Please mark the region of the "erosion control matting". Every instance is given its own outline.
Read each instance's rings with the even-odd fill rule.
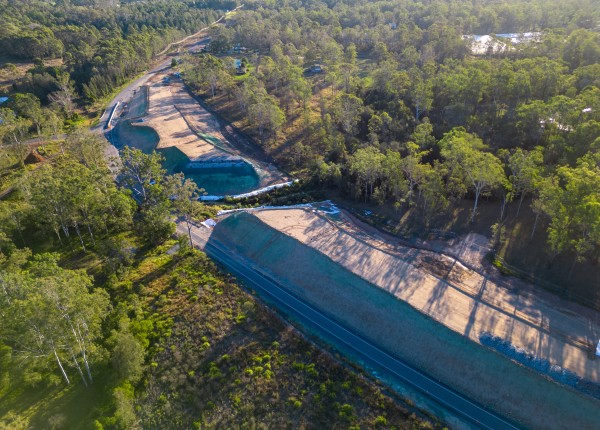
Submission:
[[[216,225],[211,240],[218,241],[252,262],[304,300],[324,310],[335,318],[396,355],[453,388],[478,402],[520,422],[527,427],[544,429],[563,428],[595,429],[600,421],[600,402],[549,380],[530,370],[507,359],[501,355],[450,330],[406,304],[348,271],[319,252],[268,226],[250,214],[237,212]]]

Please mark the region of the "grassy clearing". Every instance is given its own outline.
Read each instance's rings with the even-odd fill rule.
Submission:
[[[10,93],[12,90],[12,84],[26,76],[27,71],[35,67],[34,62],[28,62],[4,56],[0,56],[0,93]],[[58,59],[44,60],[43,63],[45,67],[59,67],[63,65],[63,60],[59,58]]]
[[[67,387],[60,383],[55,386],[29,386],[22,383],[0,398],[0,429],[4,430],[49,429],[73,429],[73,430],[94,428],[94,422],[99,414],[99,408],[110,400],[110,394],[107,390],[108,384],[108,369],[104,368],[95,373],[95,383],[87,388],[77,381]]]

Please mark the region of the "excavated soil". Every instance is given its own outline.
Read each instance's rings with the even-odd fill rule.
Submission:
[[[587,335],[590,330],[576,314],[569,318],[558,310],[544,307],[484,279],[450,258],[427,252],[387,244],[380,249],[372,247],[379,240],[361,231],[352,231],[343,216],[335,222],[309,209],[259,210],[255,216],[245,213],[234,214],[218,223],[210,239],[221,242],[276,279],[299,296],[321,308],[376,342],[445,383],[488,406],[532,428],[596,428],[600,418],[600,402],[554,382],[479,344],[479,335],[486,330],[523,343],[537,354],[559,359],[562,366],[579,370],[590,379],[598,378],[598,362],[588,359],[576,343]]]

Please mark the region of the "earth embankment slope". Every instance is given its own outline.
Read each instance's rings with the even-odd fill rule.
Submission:
[[[325,255],[270,227],[254,216],[246,213],[236,213],[217,224],[210,240],[216,240],[248,259],[306,301],[326,311],[331,315],[393,353],[457,390],[506,416],[512,417],[530,428],[569,428],[594,429],[600,421],[600,402],[549,381],[530,370],[515,364],[500,355],[477,344],[437,323],[381,289],[374,286],[335,263]]]
[[[379,287],[458,333],[479,343],[481,334],[489,333],[531,353],[540,359],[563,368],[595,383],[600,382],[600,361],[594,359],[590,352],[600,335],[598,315],[587,314],[581,306],[562,302],[549,302],[535,295],[526,294],[515,288],[508,288],[495,277],[468,269],[453,258],[429,251],[393,244],[358,228],[343,212],[332,219],[306,208],[283,211],[265,210],[257,212],[256,216],[267,224],[324,254],[353,273]]]
[[[199,105],[189,96],[180,83],[167,84],[164,80],[168,78],[168,73],[157,73],[149,82],[149,107],[148,114],[145,118],[145,124],[155,129],[160,137],[158,148],[176,147],[190,159],[226,157],[230,155],[197,136],[189,126],[184,115],[194,111],[197,115],[203,113]]]

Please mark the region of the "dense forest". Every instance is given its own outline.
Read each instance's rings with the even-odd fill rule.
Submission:
[[[44,105],[54,102],[64,107],[66,116],[73,114],[65,100],[82,97],[89,102],[104,97],[134,75],[146,69],[153,56],[164,48],[166,44],[196,31],[212,22],[224,11],[236,7],[236,2],[229,0],[187,1],[127,2],[101,1],[67,1],[56,4],[38,0],[24,1],[1,0],[0,5],[0,15],[3,24],[0,30],[0,52],[10,60],[35,62],[38,66],[31,69],[24,78],[13,85],[16,92],[33,94]],[[62,65],[58,67],[45,67],[42,60],[62,58]],[[4,64],[4,68],[10,68],[12,64]]]
[[[125,148],[120,164],[106,159],[106,140],[86,130],[111,94],[151,65],[153,57],[171,42],[199,30],[241,2],[221,0],[154,0],[142,1],[86,0],[0,0],[0,319],[0,429],[51,428],[290,428],[300,423],[308,428],[437,428],[409,405],[382,393],[382,388],[310,343],[242,289],[184,238],[173,240],[175,217],[188,222],[212,216],[219,207],[197,203],[201,189],[181,175],[166,176],[159,156]],[[331,197],[379,227],[410,238],[476,231],[492,238],[495,250],[492,262],[509,273],[535,276],[534,281],[594,308],[600,306],[599,275],[600,235],[600,11],[595,1],[515,0],[381,0],[250,0],[225,23],[211,29],[211,42],[202,54],[182,53],[172,66],[181,73],[187,86],[219,114],[249,136],[281,167],[303,180],[289,192],[280,191],[276,203],[310,196]],[[483,53],[475,49],[472,35],[490,35]]]
[[[468,203],[472,209],[461,216],[463,229],[477,228],[487,235],[493,235],[503,256],[515,263],[520,259],[506,250],[509,237],[542,255],[532,266],[566,268],[548,276],[569,285],[576,264],[588,263],[588,298],[596,295],[598,259],[600,255],[600,80],[600,34],[597,30],[599,10],[591,1],[561,3],[551,1],[517,2],[411,1],[333,2],[310,1],[277,3],[250,1],[228,26],[214,28],[208,54],[187,58],[182,70],[188,83],[224,115],[255,138],[282,166],[336,190],[343,197],[378,208],[395,208],[385,217],[414,220],[410,234],[432,228],[459,228],[460,222],[447,222]],[[469,34],[492,34],[485,52],[475,52]],[[242,57],[248,72],[242,76],[232,71],[226,56]],[[517,40],[493,36],[513,32]],[[485,220],[474,226],[480,208]],[[530,242],[544,235],[545,241]]]

